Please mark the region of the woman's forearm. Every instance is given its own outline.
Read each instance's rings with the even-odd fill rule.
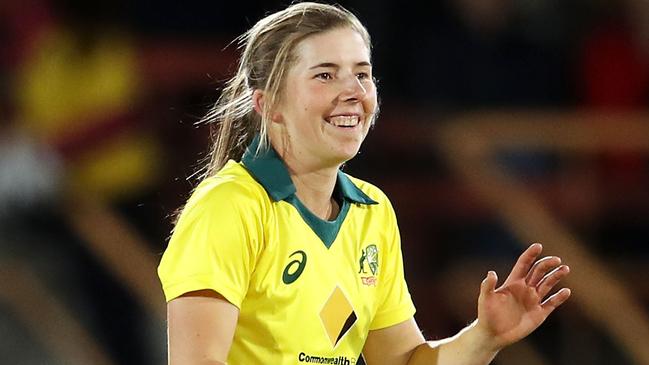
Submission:
[[[429,341],[418,346],[408,362],[409,365],[488,365],[498,353],[498,349],[493,348],[489,339],[486,335],[481,333],[476,327],[477,321],[474,322],[452,337],[436,341]]]

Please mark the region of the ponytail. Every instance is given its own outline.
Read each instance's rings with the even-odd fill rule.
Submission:
[[[229,159],[240,160],[246,148],[260,127],[260,118],[253,109],[252,96],[252,89],[248,87],[245,72],[239,72],[236,76],[229,80],[221,95],[214,106],[200,122],[210,124],[211,131],[210,135],[212,148],[209,158],[209,162],[202,175],[202,179],[212,176],[225,165]]]

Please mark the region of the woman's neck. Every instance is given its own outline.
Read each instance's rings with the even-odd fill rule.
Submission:
[[[314,214],[320,218],[326,220],[332,220],[337,216],[340,208],[333,196],[336,183],[339,166],[332,166],[326,167],[318,166],[314,163],[310,164],[307,161],[295,159],[290,153],[284,153],[281,157],[283,159],[296,190],[296,194],[299,200]]]
[[[340,206],[333,197],[338,171],[341,164],[334,161],[328,163],[316,157],[294,151],[284,138],[279,135],[275,135],[275,138],[270,138],[271,143],[284,162],[287,168],[291,179],[295,187],[297,198],[314,214],[318,217],[325,220],[331,220],[335,218],[340,210]],[[269,130],[269,134],[277,131]]]
[[[324,220],[333,220],[337,215],[339,209],[338,204],[333,197],[333,192],[335,188],[337,175],[336,171],[332,174],[324,171],[318,171],[307,173],[295,173],[289,168],[291,178],[295,186],[298,199],[314,214]]]
[[[299,200],[314,214],[320,218],[326,220],[332,220],[337,216],[340,208],[333,195],[337,178],[338,167],[315,169],[304,166],[289,160],[285,161],[292,181],[296,189],[296,194]]]

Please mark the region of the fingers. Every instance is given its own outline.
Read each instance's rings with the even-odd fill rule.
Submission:
[[[547,273],[561,264],[561,258],[554,256],[548,256],[536,261],[529,272],[527,274],[526,282],[528,285],[536,287],[539,283],[546,275]]]
[[[534,243],[525,251],[521,255],[518,259],[511,272],[508,279],[516,280],[522,278],[526,278],[528,274],[542,250],[542,245],[538,243]]]
[[[567,288],[564,288],[559,291],[544,301],[541,305],[544,311],[546,316],[548,315],[569,298],[571,294],[571,290]]]
[[[566,265],[561,265],[550,272],[541,279],[537,286],[537,292],[540,298],[544,298],[551,291],[554,286],[570,272],[570,268]]]

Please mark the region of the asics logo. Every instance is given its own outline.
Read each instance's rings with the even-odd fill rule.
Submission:
[[[304,270],[307,262],[307,254],[303,251],[299,250],[292,253],[288,258],[297,257],[288,263],[283,272],[282,277],[282,281],[287,285],[291,284],[297,280],[300,276]]]

